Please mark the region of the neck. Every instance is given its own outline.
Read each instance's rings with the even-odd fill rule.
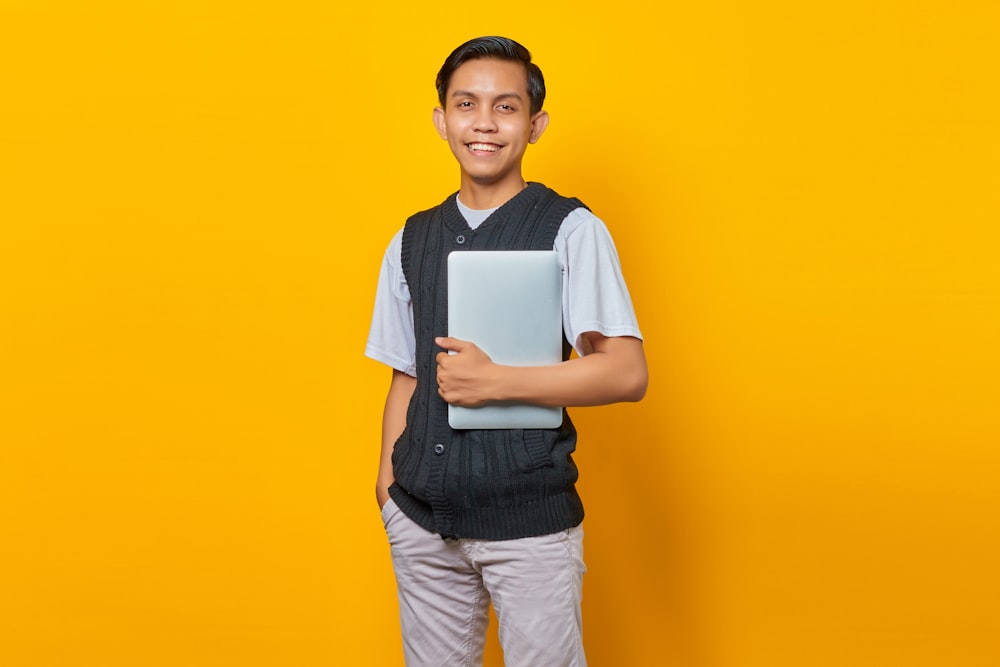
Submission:
[[[507,202],[523,190],[527,185],[519,173],[513,178],[509,178],[497,183],[481,183],[467,177],[463,174],[459,195],[460,201],[470,208],[480,210],[495,208]]]

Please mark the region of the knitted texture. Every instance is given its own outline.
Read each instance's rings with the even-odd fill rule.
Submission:
[[[425,528],[446,538],[511,539],[548,534],[577,525],[583,520],[583,506],[574,486],[579,474],[571,456],[576,444],[576,431],[564,409],[562,427],[550,429],[454,430],[447,423],[447,405],[437,393],[435,355],[443,349],[434,344],[434,337],[447,333],[447,255],[454,251],[483,250],[551,250],[561,223],[570,212],[584,205],[577,199],[564,198],[540,183],[531,183],[521,192],[491,214],[477,229],[471,229],[458,209],[455,194],[435,208],[414,215],[406,222],[402,242],[402,264],[413,304],[416,339],[417,384],[407,411],[407,426],[395,446],[392,459],[396,481],[389,492],[402,511]],[[564,340],[564,358],[568,358],[569,344]]]

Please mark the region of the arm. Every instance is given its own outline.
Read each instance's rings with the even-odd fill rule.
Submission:
[[[644,396],[648,382],[648,373],[642,341],[632,337],[607,337],[595,332],[588,332],[582,335],[584,356],[551,366],[531,367],[517,367],[494,364],[482,350],[472,343],[452,338],[440,338],[435,342],[446,350],[455,351],[453,355],[443,352],[437,355],[437,378],[440,394],[448,403],[471,407],[494,401],[506,400],[550,406],[592,406],[624,401],[638,401]]]
[[[391,457],[395,443],[405,428],[407,408],[416,384],[416,378],[394,369],[383,412],[381,451],[376,486],[376,495],[379,506],[383,506],[389,497],[388,488],[394,481]]]

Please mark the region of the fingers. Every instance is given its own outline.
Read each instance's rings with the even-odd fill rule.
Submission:
[[[467,342],[456,338],[448,337],[436,337],[435,342],[438,346],[448,351],[461,352],[466,347]]]
[[[457,354],[474,349],[476,348],[472,343],[460,339],[449,337],[435,337],[435,343],[446,351],[439,352],[435,358],[438,365],[447,364],[452,352]]]
[[[435,379],[438,386],[438,393],[448,404],[467,405],[475,405],[484,402],[480,397],[481,385],[491,362],[488,356],[472,342],[450,337],[437,337],[434,342],[444,350],[436,355],[437,366]]]

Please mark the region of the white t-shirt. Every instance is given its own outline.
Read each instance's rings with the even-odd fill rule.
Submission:
[[[627,336],[642,338],[614,243],[604,223],[587,209],[580,207],[569,213],[558,231],[553,248],[557,252],[563,274],[562,308],[564,332],[567,340],[571,341],[578,354],[582,354],[580,336],[587,332],[596,332],[608,337]],[[401,263],[402,229],[392,239],[386,250],[380,271],[371,326],[365,352],[366,356],[412,376],[416,376],[415,339],[412,302]],[[458,207],[471,228],[475,229],[496,209],[482,210],[470,209],[457,199]]]

